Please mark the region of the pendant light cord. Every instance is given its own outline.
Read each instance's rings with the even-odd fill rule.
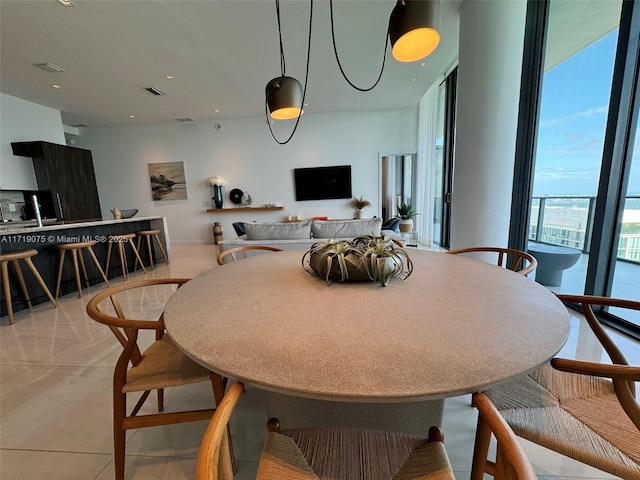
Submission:
[[[335,56],[339,69],[343,77],[351,87],[359,91],[364,92],[370,91],[377,86],[382,76],[384,70],[386,59],[388,44],[387,39],[389,36],[389,31],[390,21],[387,27],[387,32],[385,38],[385,45],[382,65],[377,79],[373,85],[367,88],[358,87],[348,78],[341,64],[338,53],[336,44],[334,24],[333,5],[333,0],[329,0],[330,12],[331,34]]]
[[[275,135],[272,128],[271,120],[269,117],[268,106],[265,94],[265,114],[271,135],[276,142],[281,145],[287,144],[292,138],[295,133],[301,118],[303,108],[306,95],[308,80],[310,57],[312,30],[313,6],[313,0],[310,0],[309,26],[308,33],[308,42],[306,68],[304,85],[302,99],[302,103],[300,107],[300,112],[297,117],[293,130],[288,138],[284,141],[279,140]],[[276,6],[276,13],[278,21],[278,28],[281,62],[281,75],[283,79],[285,75],[285,62],[281,30],[280,15],[279,0],[275,0]]]
[[[275,0],[276,8],[276,12],[278,28],[279,42],[280,57],[281,71],[281,76],[284,80],[286,69],[286,65],[283,45],[282,38],[281,28],[280,5],[280,0]]]

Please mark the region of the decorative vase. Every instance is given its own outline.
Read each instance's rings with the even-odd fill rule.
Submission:
[[[405,233],[411,233],[413,229],[413,219],[401,219],[399,223],[399,228],[400,232]]]
[[[222,186],[220,185],[214,185],[214,195],[213,199],[215,203],[216,208],[218,209],[222,209],[223,207],[223,201]]]
[[[357,219],[361,219],[365,216],[364,215],[363,209],[358,209],[356,213],[356,217]]]

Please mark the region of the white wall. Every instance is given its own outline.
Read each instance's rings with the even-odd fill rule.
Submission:
[[[332,218],[353,218],[354,212],[347,200],[336,200],[295,202],[292,168],[352,164],[353,196],[363,195],[374,204],[365,211],[365,216],[379,215],[378,194],[378,170],[379,154],[412,152],[416,150],[417,108],[391,110],[304,115],[292,141],[286,145],[279,145],[272,139],[263,117],[152,125],[82,128],[74,146],[90,149],[93,156],[103,216],[110,217],[111,208],[139,208],[139,215],[162,215],[167,217],[172,243],[213,243],[212,225],[214,221],[222,222],[224,238],[236,237],[231,224],[236,221],[281,221],[288,212],[307,218],[323,215]],[[153,201],[149,182],[148,163],[184,161],[189,200],[175,201]],[[219,214],[206,213],[202,202],[211,202],[213,192],[206,182],[211,175],[225,178],[225,207],[232,205],[227,196],[232,187],[251,193],[254,207],[274,202],[285,206],[285,210],[273,212],[239,212]],[[215,123],[223,123],[223,129],[219,131],[214,128]],[[287,137],[281,131],[279,137]]]
[[[0,95],[0,188],[4,190],[30,190],[37,189],[36,181],[31,160],[24,157],[19,157],[12,154],[11,142],[28,141],[47,141],[60,144],[66,144],[60,111],[1,93]]]

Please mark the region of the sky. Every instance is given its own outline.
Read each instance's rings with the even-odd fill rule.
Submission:
[[[534,189],[534,195],[584,195],[595,196],[597,191],[613,72],[613,67],[618,31],[616,29],[581,51],[546,72],[543,79]],[[636,136],[636,144],[628,194],[640,194],[640,131]]]

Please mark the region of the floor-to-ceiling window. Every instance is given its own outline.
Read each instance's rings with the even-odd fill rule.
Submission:
[[[436,156],[434,170],[434,186],[433,195],[434,199],[433,224],[433,239],[436,244],[445,248],[449,247],[450,230],[451,200],[453,166],[455,135],[455,113],[457,78],[457,68],[451,72],[439,86],[436,122]]]
[[[583,254],[577,264],[564,272],[561,285],[553,288],[557,291],[580,294],[584,292],[594,205],[598,188],[618,35],[621,1],[602,2],[606,8],[600,8],[602,14],[584,10],[589,2],[560,0],[550,0],[540,106],[531,209],[529,224],[529,240],[579,249]]]
[[[531,189],[522,188],[515,194],[529,197],[527,241],[573,248],[581,252],[578,262],[564,271],[561,284],[548,287],[557,292],[608,295],[640,300],[640,168],[634,154],[637,119],[638,40],[640,36],[640,13],[632,1],[545,0],[545,24],[530,23],[529,28],[541,29],[544,35],[527,35],[543,46],[540,84],[530,88],[539,88],[539,97],[532,97],[537,104],[537,121],[530,154],[523,155],[531,168]],[[619,319],[621,324],[640,326],[640,317]]]

